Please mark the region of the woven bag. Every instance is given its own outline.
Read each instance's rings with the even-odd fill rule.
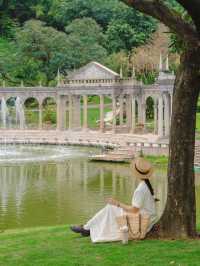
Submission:
[[[127,219],[126,214],[121,216],[116,217],[116,219],[119,229],[124,228],[122,227],[128,226],[127,223]]]
[[[149,215],[143,214],[142,216],[141,214],[140,221],[140,239],[144,239],[146,237],[147,231],[148,228],[150,223],[150,219]]]
[[[140,217],[141,217],[139,213],[134,214],[128,213],[126,215],[128,228],[129,230],[129,238],[132,239],[140,239]]]
[[[117,225],[118,223],[119,230],[125,226],[129,227],[128,228],[129,234],[129,239],[134,240],[140,239],[144,239],[146,235],[150,220],[150,217],[147,215],[142,215],[138,213],[134,214],[135,213],[125,213],[127,214],[117,217],[116,216]]]

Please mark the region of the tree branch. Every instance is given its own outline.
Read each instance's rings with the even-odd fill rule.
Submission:
[[[164,4],[162,0],[121,0],[130,6],[135,8],[138,10],[159,20],[167,26],[174,32],[178,34],[184,41],[189,42],[196,43],[196,45],[199,40],[199,38],[196,29],[190,24],[182,19],[181,17],[175,10],[171,9]]]
[[[199,16],[200,10],[200,1],[198,0],[178,0],[176,1],[186,9],[188,13],[191,17],[192,18],[195,25],[200,35],[200,14]]]

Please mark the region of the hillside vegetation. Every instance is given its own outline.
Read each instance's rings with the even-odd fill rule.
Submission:
[[[31,0],[18,0],[6,1],[0,0],[0,81],[4,80],[12,85],[19,84],[22,79],[26,85],[33,85],[41,82],[50,85],[54,83],[58,67],[63,75],[72,70],[78,68],[92,60],[96,60],[113,68],[118,71],[133,49],[145,44],[150,38],[152,34],[156,29],[157,25],[153,19],[142,14],[128,7],[119,0]],[[131,64],[126,71],[126,75],[130,74]]]

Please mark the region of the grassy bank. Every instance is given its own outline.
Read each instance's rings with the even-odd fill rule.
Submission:
[[[164,165],[166,166],[168,162],[168,157],[166,156],[159,156],[147,155],[149,156],[145,156],[145,158],[154,164],[159,165]]]
[[[199,133],[200,131],[200,113],[197,113],[196,116],[196,129]]]
[[[126,246],[122,246],[121,243],[97,244],[92,244],[89,238],[83,238],[71,232],[68,227],[60,226],[58,227],[31,229],[15,231],[9,231],[0,234],[0,265],[3,266],[29,266],[33,265],[42,266],[59,266],[63,265],[68,266],[129,266],[133,265],[137,266],[163,266],[167,265],[182,266],[195,266],[199,265],[200,257],[200,241],[195,240],[185,241],[170,241],[150,240],[131,242]]]

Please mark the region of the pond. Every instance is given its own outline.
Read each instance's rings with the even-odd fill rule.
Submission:
[[[84,223],[88,219],[97,211],[105,205],[106,198],[111,196],[121,200],[127,203],[131,201],[132,194],[137,185],[137,180],[133,178],[128,164],[97,163],[88,161],[88,155],[101,152],[98,149],[88,148],[57,146],[14,146],[2,146],[0,150],[0,230],[15,228],[22,228],[40,226],[46,226],[62,224]],[[166,199],[167,184],[166,179],[166,170],[161,167],[156,167],[152,181],[157,197],[161,200],[157,204],[157,210],[159,216],[162,213]],[[198,189],[198,198],[200,198],[200,190]]]

